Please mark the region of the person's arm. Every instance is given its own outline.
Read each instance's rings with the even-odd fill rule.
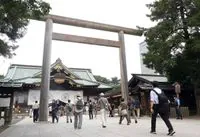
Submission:
[[[154,102],[154,98],[152,90],[150,93],[150,112],[153,113],[154,112],[153,108]]]
[[[153,106],[154,102],[152,101],[150,101],[150,112],[153,113]]]

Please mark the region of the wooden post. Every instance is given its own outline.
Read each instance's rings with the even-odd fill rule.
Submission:
[[[49,98],[48,97],[49,93],[50,77],[50,69],[51,53],[52,37],[53,23],[52,19],[47,19],[46,23],[45,34],[44,46],[43,57],[42,74],[41,88],[40,97],[39,119],[39,121],[48,121],[48,102]]]
[[[10,125],[12,121],[12,116],[13,112],[12,114],[13,110],[13,105],[14,97],[14,93],[13,92],[15,91],[10,92],[12,93],[8,93],[12,95],[8,96],[10,97],[10,100],[9,107],[5,109],[4,114],[4,125]]]
[[[125,46],[124,39],[124,35],[123,31],[120,31],[119,34],[119,40],[120,44],[121,44],[119,49],[120,59],[120,65],[121,81],[121,90],[122,96],[127,104],[128,100],[128,83],[127,74],[126,59]]]
[[[9,109],[10,107],[9,114],[9,124],[11,124],[12,120],[13,110],[14,96],[14,91],[12,91],[10,99],[10,105]]]

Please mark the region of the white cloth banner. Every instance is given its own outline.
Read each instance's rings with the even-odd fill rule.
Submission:
[[[50,90],[49,93],[49,103],[51,103],[53,99],[57,100],[58,99],[66,103],[68,103],[66,102],[70,99],[73,104],[75,100],[77,95],[80,95],[83,99],[83,91],[79,90],[80,91],[66,90],[68,91],[64,90],[63,91],[61,90]],[[40,99],[40,90],[29,90],[28,99],[28,105],[33,105],[35,101],[38,101],[39,103]]]
[[[9,107],[10,103],[10,98],[0,98],[0,107]]]

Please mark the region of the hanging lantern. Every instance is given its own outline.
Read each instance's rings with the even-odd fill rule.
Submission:
[[[61,73],[56,73],[54,76],[54,82],[58,84],[61,84],[65,82],[65,74]]]

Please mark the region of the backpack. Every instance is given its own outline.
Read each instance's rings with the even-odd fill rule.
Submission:
[[[168,98],[164,93],[162,90],[161,94],[158,94],[155,90],[151,90],[153,91],[157,94],[160,107],[161,106],[163,106],[165,104],[169,104],[168,99]]]
[[[83,100],[78,100],[76,104],[76,108],[79,110],[82,110],[84,106],[83,102],[81,101]]]

